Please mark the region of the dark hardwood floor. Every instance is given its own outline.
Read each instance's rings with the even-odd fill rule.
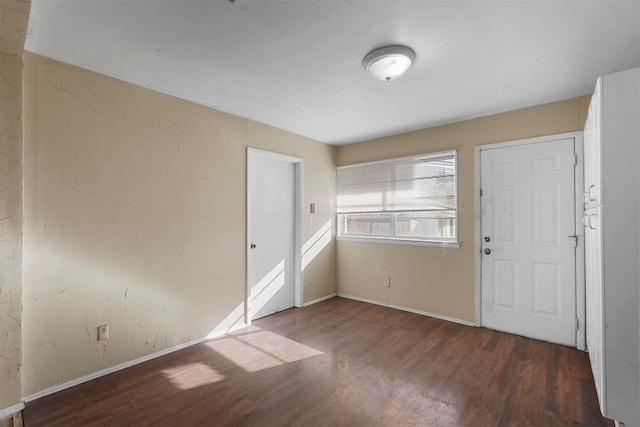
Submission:
[[[465,426],[532,425],[539,426],[580,425],[597,426],[614,424],[600,416],[587,354],[574,349],[489,330],[464,326],[449,322],[341,298],[334,298],[306,308],[289,310],[255,321],[251,327],[115,373],[29,403],[24,411],[24,426],[192,426],[237,425],[266,426]]]

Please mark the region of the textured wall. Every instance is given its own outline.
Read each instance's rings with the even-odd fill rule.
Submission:
[[[30,1],[0,0],[0,7],[0,252],[0,410],[21,402],[21,352],[22,316],[21,293],[22,269],[22,78],[22,58],[30,5]]]
[[[67,381],[145,355],[225,329],[242,320],[245,296],[246,188],[246,147],[251,146],[304,158],[304,198],[318,204],[317,214],[304,213],[304,240],[312,236],[331,219],[334,194],[334,147],[307,139],[98,74],[28,53],[25,57],[25,203],[24,274],[24,356],[23,395],[28,395]],[[331,243],[316,257],[305,272],[305,301],[335,292],[335,243]],[[110,323],[110,340],[96,343],[96,325]]]
[[[348,241],[337,241],[337,287],[341,293],[407,307],[473,322],[475,318],[474,195],[474,146],[579,130],[583,129],[590,97],[586,96],[565,101],[548,104],[360,143],[339,147],[335,160],[338,166],[436,151],[454,149],[458,150],[458,207],[460,248],[448,248],[367,243]],[[391,277],[391,288],[383,287],[383,277]]]

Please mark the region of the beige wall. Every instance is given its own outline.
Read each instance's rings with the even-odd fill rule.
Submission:
[[[458,150],[458,207],[460,248],[410,246],[342,241],[337,241],[337,286],[340,293],[415,309],[471,322],[475,322],[474,217],[474,147],[480,145],[579,130],[583,129],[590,97],[586,96],[578,98],[509,112],[340,147],[335,158],[337,166],[451,149]],[[383,288],[383,277],[391,277],[391,288]]]
[[[314,215],[305,210],[304,231],[305,240],[331,219],[334,194],[334,147],[32,54],[25,55],[25,193],[24,282],[24,359],[23,396],[144,355],[220,331],[242,321],[245,294],[246,148],[251,146],[304,158],[304,202],[315,202],[319,208]],[[306,301],[335,292],[335,243],[331,243],[304,272]],[[110,341],[96,342],[96,325],[110,323]]]
[[[0,411],[21,402],[21,368],[22,329],[21,325],[22,307],[21,299],[22,261],[22,72],[23,62],[22,58],[30,5],[30,1],[10,0],[1,0],[0,5],[0,239],[1,243],[0,250]]]

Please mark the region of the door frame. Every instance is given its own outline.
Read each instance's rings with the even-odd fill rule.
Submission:
[[[303,169],[304,163],[302,158],[295,157],[284,154],[268,151],[251,147],[247,147],[246,164],[246,246],[245,269],[245,285],[244,316],[246,325],[252,324],[249,314],[249,297],[250,293],[249,272],[249,258],[251,230],[251,216],[250,212],[252,191],[249,178],[249,158],[262,158],[282,161],[293,164],[295,173],[294,180],[294,222],[293,226],[294,244],[294,307],[303,307],[303,277],[301,272],[303,209]]]
[[[574,209],[577,240],[577,247],[575,252],[576,300],[576,316],[578,323],[578,329],[576,333],[576,347],[581,350],[586,350],[586,321],[585,312],[586,302],[584,230],[581,224],[584,209],[582,197],[584,184],[584,144],[582,131],[573,132],[522,139],[482,145],[474,147],[474,214],[475,286],[475,302],[476,320],[475,325],[479,327],[483,326],[482,319],[482,266],[481,247],[482,243],[480,186],[481,180],[481,152],[486,150],[555,141],[562,139],[574,139],[574,149],[577,156],[577,163],[574,169]]]

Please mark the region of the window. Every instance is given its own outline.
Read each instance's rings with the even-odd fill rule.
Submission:
[[[362,239],[379,239],[393,241],[445,243],[457,247],[457,228],[456,213],[457,205],[456,182],[456,151],[450,151],[412,157],[341,167],[337,169],[337,195],[338,237]]]

